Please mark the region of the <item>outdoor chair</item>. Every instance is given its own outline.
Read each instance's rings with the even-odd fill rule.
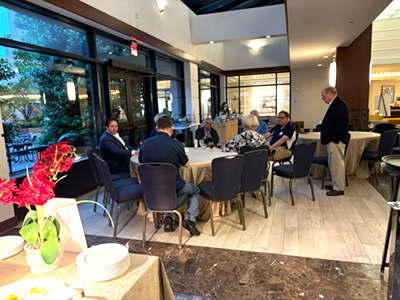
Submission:
[[[322,166],[323,166],[322,179],[321,189],[324,189],[325,179],[327,172],[329,168],[328,157],[314,157],[312,163],[314,164],[318,164]],[[349,132],[346,139],[345,153],[344,151],[344,158],[346,157],[347,149],[350,141],[351,135]],[[345,174],[346,186],[348,186],[348,182],[346,172],[345,170]]]
[[[199,187],[201,191],[201,195],[207,200],[209,201],[209,207],[212,235],[215,235],[214,223],[212,209],[212,205],[217,202],[222,202],[235,200],[237,204],[240,222],[243,226],[243,230],[245,230],[242,202],[238,198],[242,173],[244,164],[244,156],[240,155],[235,156],[223,157],[213,159],[212,164],[212,180],[200,183]]]
[[[379,185],[378,171],[377,164],[381,162],[382,161],[382,157],[388,155],[392,154],[393,149],[396,141],[398,138],[398,132],[395,128],[395,130],[390,130],[382,133],[380,137],[379,146],[378,151],[364,151],[361,157],[361,159],[371,161],[375,164],[374,165],[376,180],[377,185]],[[382,124],[377,124],[380,125],[384,125]]]
[[[149,212],[158,213],[177,213],[179,220],[179,250],[182,246],[182,216],[178,209],[184,205],[185,205],[188,200],[188,195],[176,196],[176,169],[173,165],[164,163],[147,163],[145,164],[141,164],[138,168],[139,175],[142,183],[144,200],[146,204],[147,208],[143,218],[143,225],[142,246],[144,249],[146,241],[146,227],[147,215]]]
[[[307,178],[311,188],[312,200],[315,201],[315,198],[313,184],[311,177],[309,175],[314,154],[317,145],[316,142],[313,142],[309,144],[303,144],[297,145],[294,149],[294,165],[281,165],[273,168],[271,178],[271,185],[273,185],[274,176],[278,176],[290,179],[289,184],[292,206],[294,206],[294,197],[292,188],[293,180],[301,178]]]
[[[112,200],[111,206],[111,210],[110,214],[113,215],[114,203],[117,203],[117,216],[116,216],[114,232],[113,236],[116,237],[120,212],[120,204],[138,203],[143,201],[143,192],[142,185],[138,184],[129,184],[125,186],[122,186],[117,189],[112,178],[106,161],[102,159],[99,155],[93,153],[95,160],[97,168],[106,191],[108,192],[109,196]],[[109,225],[111,225],[111,221],[110,219]]]

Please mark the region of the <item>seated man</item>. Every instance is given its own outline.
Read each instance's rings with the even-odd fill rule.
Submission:
[[[156,114],[154,118],[154,122],[157,127],[157,122],[160,117],[165,116],[165,114]],[[151,137],[153,137],[157,132],[156,127],[151,131],[150,136]]]
[[[209,142],[213,142],[216,145],[219,141],[219,137],[217,131],[214,129],[212,127],[213,122],[211,118],[208,118],[203,121],[204,126],[196,130],[195,135],[196,139],[199,140],[204,140],[207,145]]]
[[[124,140],[119,136],[118,131],[118,125],[117,120],[113,118],[108,118],[105,122],[106,131],[105,131],[100,139],[99,147],[102,151],[105,159],[107,163],[112,174],[128,172],[129,174],[129,165],[131,156],[138,153],[134,148],[130,146],[125,144]]]
[[[176,169],[176,192],[177,196],[188,194],[188,205],[182,226],[186,229],[193,235],[200,235],[200,233],[195,226],[196,218],[199,214],[200,190],[198,187],[191,183],[182,179],[180,175],[180,166],[189,167],[190,163],[188,157],[186,156],[184,148],[181,143],[174,139],[169,138],[171,137],[173,129],[173,124],[172,119],[167,116],[163,116],[158,119],[157,126],[157,132],[154,137],[144,141],[140,149],[139,158],[139,162],[144,163],[159,162],[172,164]],[[173,220],[175,216],[173,213],[164,213],[164,231],[169,232],[174,231]]]
[[[269,132],[263,135],[266,139],[272,136],[270,143],[270,150],[273,151],[273,157],[270,157],[270,160],[279,160],[290,157],[292,153],[289,149],[294,141],[293,141],[295,129],[289,122],[289,117],[290,117],[289,113],[285,111],[281,111],[278,115],[279,124],[278,124]]]
[[[252,115],[256,116],[257,119],[259,123],[258,127],[254,129],[254,131],[260,134],[264,135],[268,132],[268,128],[266,123],[263,120],[259,120],[259,112],[257,110],[253,110],[249,113]],[[243,132],[247,129],[243,128]]]

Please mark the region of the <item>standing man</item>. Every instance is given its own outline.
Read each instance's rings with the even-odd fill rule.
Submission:
[[[219,137],[217,132],[216,130],[212,128],[213,122],[211,118],[208,118],[203,121],[204,126],[196,130],[195,135],[196,139],[199,140],[203,139],[207,145],[209,142],[213,142],[216,146],[217,145],[219,141]]]
[[[100,139],[99,147],[102,151],[105,159],[107,163],[112,174],[121,173],[127,173],[127,177],[129,177],[129,169],[130,157],[138,153],[134,148],[130,146],[125,144],[124,140],[119,136],[118,131],[118,124],[116,119],[112,118],[108,118],[105,122],[105,126],[106,130]]]
[[[325,189],[331,190],[326,194],[329,196],[333,196],[344,195],[345,181],[345,165],[344,158],[345,144],[348,132],[348,108],[346,102],[337,95],[337,91],[333,86],[328,86],[321,90],[322,99],[329,107],[322,122],[321,129],[321,145],[327,145],[328,155],[328,161],[332,179],[332,185],[325,185]]]
[[[253,110],[249,113],[257,117],[258,122],[259,120],[259,125],[254,131],[260,134],[264,135],[268,132],[268,128],[266,123],[262,120],[259,119],[259,112],[257,110]],[[245,130],[245,128],[243,128],[243,133]]]
[[[167,116],[161,116],[157,122],[157,132],[155,136],[144,141],[140,149],[139,156],[139,163],[146,163],[159,162],[171,164],[176,168],[176,194],[179,196],[186,194],[188,195],[188,205],[182,226],[186,229],[193,235],[200,235],[200,233],[195,226],[196,218],[199,214],[200,194],[200,190],[196,185],[184,180],[180,175],[180,166],[187,167],[191,166],[189,160],[181,143],[174,139],[169,138],[171,137],[173,130],[173,123],[171,118]],[[164,231],[169,232],[174,231],[173,221],[175,217],[174,213],[164,213]],[[157,183],[155,183],[155,188],[157,188]]]

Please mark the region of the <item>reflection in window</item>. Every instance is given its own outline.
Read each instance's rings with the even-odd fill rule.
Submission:
[[[240,88],[241,97],[243,97],[243,101],[241,101],[241,111],[246,115],[250,113],[250,111],[255,109],[259,111],[260,115],[276,115],[276,86],[261,86],[259,87]]]
[[[202,87],[200,95],[201,103],[201,120],[203,120],[209,117],[212,117],[211,112],[212,114],[211,107],[211,89],[209,88],[203,89]]]
[[[119,122],[128,121],[127,112],[127,108],[126,85],[126,80],[121,78],[110,78],[110,82],[111,104],[111,108],[113,117],[119,121]]]
[[[171,111],[174,119],[179,119],[183,117],[182,112],[183,108],[182,107],[182,81],[173,80],[157,79],[158,112],[161,113],[165,109]]]
[[[130,80],[131,95],[132,103],[133,121],[145,120],[146,119],[145,114],[145,105],[143,87],[143,82],[136,81],[132,80]]]
[[[52,49],[84,56],[88,56],[88,49],[86,31],[81,29],[29,11],[7,3],[0,2],[0,37]],[[0,47],[0,55],[5,54],[4,47]]]
[[[276,82],[276,77],[275,73],[271,73],[273,74],[260,74],[250,75],[240,76],[240,86],[245,86],[264,85],[275,84]]]
[[[174,77],[181,78],[182,76],[182,63],[168,57],[160,56],[161,55],[156,55],[156,63],[157,73]]]

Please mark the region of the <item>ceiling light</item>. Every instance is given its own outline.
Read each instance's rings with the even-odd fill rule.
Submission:
[[[328,56],[323,56],[324,59],[328,58]]]
[[[215,42],[213,41],[208,42],[211,44],[212,44]]]
[[[330,65],[329,74],[329,85],[333,87],[335,87],[336,83],[336,62],[332,62]]]
[[[262,48],[261,46],[256,44],[256,45],[251,46],[250,49],[253,53],[257,53],[261,52]]]
[[[156,1],[156,6],[159,12],[163,12],[164,11],[166,6],[165,4],[165,0],[156,0],[155,3]]]
[[[316,65],[319,67],[320,67],[323,65],[321,64]]]
[[[268,35],[267,34],[266,38],[270,38],[272,36]]]

